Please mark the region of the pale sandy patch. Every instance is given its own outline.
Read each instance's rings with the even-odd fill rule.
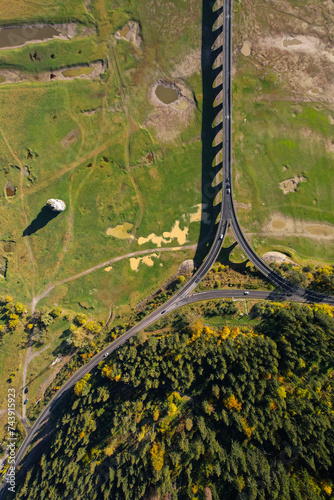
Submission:
[[[298,35],[298,38],[293,37],[281,36],[269,36],[261,39],[260,44],[269,47],[274,47],[282,49],[288,51],[303,51],[312,54],[323,55],[327,57],[330,61],[334,61],[333,49],[327,46],[318,38],[310,36]]]
[[[197,208],[197,211],[194,213],[190,214],[190,223],[195,222],[199,222],[201,219],[202,204],[201,203],[191,208]]]
[[[180,229],[179,224],[179,220],[177,220],[174,225],[170,232],[164,232],[162,236],[158,236],[152,232],[148,237],[142,237],[138,238],[138,244],[141,245],[150,241],[160,247],[162,243],[170,243],[174,238],[178,240],[179,245],[182,245],[187,241],[188,227],[183,230]]]
[[[163,234],[164,238],[168,241],[165,242],[170,242],[173,238],[177,239],[179,245],[182,245],[186,243],[187,239],[188,229],[187,227],[183,230],[180,229],[179,224],[179,220],[176,220],[176,221],[171,231],[172,232],[164,232]]]
[[[251,47],[249,43],[250,42],[245,41],[243,44],[242,48],[240,50],[241,53],[246,57],[250,56],[251,52]]]
[[[133,224],[124,221],[123,225],[117,225],[116,227],[112,228],[108,228],[106,232],[108,236],[109,235],[119,239],[134,239],[134,236],[128,233],[127,231],[131,229],[133,226]]]
[[[159,258],[159,254],[157,253],[152,253],[152,254],[141,257],[135,258],[130,258],[130,264],[131,270],[136,271],[137,271],[140,264],[141,263],[142,263],[150,267],[154,265],[153,257],[158,258]]]
[[[150,241],[159,247],[161,247],[161,244],[165,242],[163,237],[162,236],[158,236],[153,233],[151,233],[147,238],[141,237],[138,238],[138,244],[141,245],[146,243]]]
[[[106,273],[107,272],[109,272],[114,268],[112,266],[109,266],[105,268]]]

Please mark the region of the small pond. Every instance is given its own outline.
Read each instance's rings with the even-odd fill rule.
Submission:
[[[72,78],[84,75],[90,75],[94,70],[94,68],[92,67],[83,67],[79,68],[75,68],[66,70],[62,72],[62,75],[65,77]]]
[[[178,93],[176,89],[168,87],[166,87],[162,85],[158,85],[155,91],[156,95],[160,101],[161,101],[165,104],[169,104],[177,100],[178,98]]]
[[[30,41],[41,41],[49,39],[57,36],[61,33],[49,24],[45,26],[37,27],[27,27],[5,28],[0,31],[0,49],[4,48],[8,48],[21,46],[25,44]]]
[[[6,195],[8,197],[13,197],[15,195],[16,191],[16,187],[13,186],[10,181],[8,181],[5,187]]]

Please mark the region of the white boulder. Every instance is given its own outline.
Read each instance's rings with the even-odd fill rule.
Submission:
[[[48,199],[46,203],[52,210],[53,211],[61,212],[65,210],[66,209],[66,205],[64,201],[57,199]]]

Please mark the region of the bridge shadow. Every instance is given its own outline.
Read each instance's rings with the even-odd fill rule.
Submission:
[[[246,273],[247,267],[249,261],[248,257],[245,261],[238,263],[233,262],[230,258],[231,254],[236,246],[239,245],[237,241],[227,247],[223,247],[220,252],[217,258],[217,262],[221,263],[223,265],[228,266],[233,270],[239,273],[244,274]]]
[[[223,11],[223,7],[213,12],[214,0],[202,0],[202,46],[201,59],[202,75],[203,109],[201,138],[202,142],[202,214],[199,239],[196,253],[194,259],[196,269],[200,266],[207,254],[213,242],[216,233],[217,219],[221,209],[220,203],[215,206],[214,201],[221,188],[220,184],[213,186],[213,182],[218,172],[223,169],[221,161],[214,167],[213,163],[222,146],[219,144],[213,147],[213,143],[217,135],[222,129],[221,123],[216,126],[212,125],[218,113],[222,111],[222,103],[214,108],[214,101],[222,89],[222,84],[218,84],[214,89],[213,85],[222,68],[219,64],[217,69],[212,69],[217,58],[222,52],[222,47],[212,50],[215,41],[223,30],[222,26],[213,32],[213,27],[215,22]]]
[[[52,220],[60,214],[61,212],[52,211],[48,206],[44,206],[41,210],[37,216],[23,232],[23,236],[29,236],[35,233],[39,230],[44,227]]]

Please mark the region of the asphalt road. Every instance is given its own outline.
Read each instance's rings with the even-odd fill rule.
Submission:
[[[232,192],[231,151],[231,128],[232,118],[231,95],[231,0],[224,0],[223,91],[223,173],[221,215],[215,239],[206,258],[200,267],[187,284],[164,304],[105,348],[82,367],[67,381],[45,408],[30,430],[17,453],[16,464],[20,463],[37,432],[53,410],[67,392],[72,389],[76,382],[93,369],[104,357],[117,349],[140,331],[146,328],[165,315],[185,305],[204,300],[230,297],[275,300],[290,300],[327,303],[334,304],[334,297],[314,293],[293,285],[274,272],[258,257],[245,238],[240,228],[234,208]],[[208,272],[220,253],[229,224],[231,226],[238,242],[249,259],[265,276],[282,289],[284,293],[253,290],[249,290],[246,296],[243,290],[216,290],[203,292],[189,295]],[[4,497],[6,490],[3,484],[0,499]]]

